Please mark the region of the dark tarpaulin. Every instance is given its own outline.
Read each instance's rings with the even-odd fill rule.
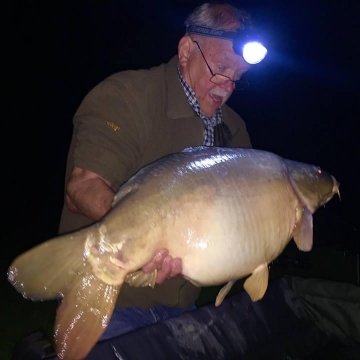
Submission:
[[[99,344],[90,353],[87,360],[108,359],[117,359],[128,360],[145,359],[149,360],[156,359],[260,359],[360,359],[360,288],[352,285],[327,281],[286,277],[276,280],[271,283],[265,296],[260,302],[253,303],[245,292],[227,298],[221,306],[217,308],[213,305],[208,305],[192,312]]]
[[[288,276],[271,281],[263,299],[254,304],[244,291],[225,299],[222,305],[216,308],[213,304],[204,306],[186,314],[97,344],[85,360],[130,360],[145,359],[149,360],[170,359],[178,360],[193,359],[205,360],[234,359],[256,360],[260,359],[295,360],[328,359],[360,359],[360,286],[317,279],[306,279]],[[21,357],[21,351],[15,359],[44,359],[40,357],[30,357],[23,347],[22,354],[26,353],[29,357]],[[55,356],[47,359],[56,360]]]

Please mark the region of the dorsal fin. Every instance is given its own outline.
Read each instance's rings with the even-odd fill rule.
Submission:
[[[137,191],[139,185],[133,182],[125,186],[121,187],[119,191],[116,194],[112,203],[112,208],[116,206],[120,201],[129,195]]]

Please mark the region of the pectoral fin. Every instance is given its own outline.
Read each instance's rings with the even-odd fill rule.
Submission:
[[[244,289],[249,295],[252,301],[255,302],[261,299],[264,295],[266,291],[268,284],[269,273],[267,264],[262,264],[256,268],[250,277],[247,278],[244,284]]]
[[[313,244],[313,220],[312,213],[306,208],[298,209],[296,213],[296,224],[293,233],[293,237],[296,244],[299,250],[304,251],[311,251]]]
[[[232,287],[235,282],[236,281],[229,281],[226,285],[222,287],[218,294],[216,298],[215,305],[216,307],[220,305],[222,305],[221,304],[226,296],[228,294]]]
[[[157,274],[157,270],[155,269],[154,271],[150,273],[146,273],[141,270],[128,274],[125,278],[125,282],[127,282],[130,286],[137,287],[144,287],[149,286],[153,288],[154,288]]]

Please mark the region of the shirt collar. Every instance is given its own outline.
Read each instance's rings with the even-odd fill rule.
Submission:
[[[189,101],[194,101],[198,102],[193,91],[183,78],[178,68],[178,56],[174,56],[166,65],[165,74],[166,83],[168,94],[168,100],[167,115],[171,118],[183,118],[195,116],[197,115],[195,111]],[[218,123],[222,122],[222,112],[220,107],[213,116],[202,116],[200,115],[203,120],[207,120],[213,122],[213,126]],[[192,93],[192,97],[190,100],[188,97],[183,82]],[[180,79],[184,80],[182,83]],[[180,74],[180,78],[179,77],[179,72]]]
[[[178,77],[177,72],[178,57],[174,56],[166,65],[165,74],[166,84],[168,93],[167,104],[167,115],[171,118],[181,118],[192,117],[196,115],[194,111],[189,104],[189,103]]]
[[[222,113],[221,108],[218,108],[215,114],[210,116],[204,115],[201,113],[200,104],[196,97],[195,93],[183,77],[180,71],[179,67],[177,67],[177,71],[179,80],[183,88],[185,94],[188,100],[189,104],[198,115],[199,116],[206,122],[210,125],[210,123],[212,127],[216,125],[222,121]]]

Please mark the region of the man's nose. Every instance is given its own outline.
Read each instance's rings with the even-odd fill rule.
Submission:
[[[220,84],[221,88],[230,93],[234,90],[235,86],[235,84],[231,81],[230,80],[226,82],[225,83],[221,85]]]

